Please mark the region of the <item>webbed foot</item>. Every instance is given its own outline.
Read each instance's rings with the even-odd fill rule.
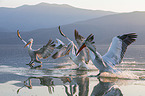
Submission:
[[[40,65],[33,67],[32,65],[31,69],[38,69],[42,67],[42,65]]]

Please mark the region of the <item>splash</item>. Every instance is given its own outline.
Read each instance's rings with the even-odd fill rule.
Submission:
[[[137,62],[135,61],[122,61],[123,64],[137,64]]]
[[[138,80],[139,78],[140,77],[134,74],[130,71],[124,71],[120,72],[121,73],[117,76],[120,78],[125,79]]]
[[[125,71],[116,73],[111,73],[105,72],[101,73],[100,77],[102,77],[105,78],[103,77],[108,78],[114,78],[119,79],[132,80],[139,80],[140,78],[140,77],[134,74],[129,71]]]

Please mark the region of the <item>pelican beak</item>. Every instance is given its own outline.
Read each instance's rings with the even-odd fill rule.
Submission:
[[[71,82],[70,78],[67,78],[68,82],[70,83]]]
[[[86,47],[85,42],[80,48],[77,53],[76,56],[79,54],[82,49]]]
[[[32,43],[30,42],[28,42],[24,47],[24,48],[30,44]]]

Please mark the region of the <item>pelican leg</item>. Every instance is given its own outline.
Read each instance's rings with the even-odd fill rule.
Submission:
[[[20,88],[17,90],[17,95],[19,93],[20,89],[24,88],[22,87],[28,87],[26,88],[32,89],[31,79],[30,81],[29,77],[25,82],[24,80],[24,85]],[[27,85],[27,81],[29,80],[29,85]]]
[[[24,82],[24,86],[28,87],[26,88],[32,89],[31,79],[29,78],[25,81]],[[28,81],[28,82],[27,83],[27,81]]]
[[[34,61],[38,63],[41,63],[42,65],[42,62],[36,59]],[[43,66],[41,65],[37,65],[39,66],[35,66],[34,68],[39,68]]]
[[[32,60],[28,63],[30,64],[25,64],[28,65],[32,68],[34,64],[34,61]]]
[[[73,94],[77,93],[76,92],[76,89],[77,85],[75,84],[73,87]]]
[[[96,75],[96,77],[99,77],[101,73],[100,71],[99,74]]]
[[[91,75],[87,77],[95,77],[99,78],[99,77],[101,73],[100,73],[96,75]]]
[[[66,85],[62,85],[65,87],[65,94],[66,92],[67,96],[71,96],[71,95],[68,91],[68,87]]]
[[[29,62],[30,63],[25,65],[29,65],[31,69],[35,69],[43,67],[41,66],[43,65],[34,66],[32,66],[36,64],[34,64],[35,60],[32,60]]]
[[[42,65],[37,65],[39,66],[31,67],[31,69],[38,69],[42,67]]]

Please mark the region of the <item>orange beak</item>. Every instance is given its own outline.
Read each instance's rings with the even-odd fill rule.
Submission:
[[[30,42],[28,42],[24,47],[24,48],[30,44],[32,43]]]
[[[72,81],[68,78],[67,77],[68,82],[70,82]]]
[[[82,49],[86,47],[85,42],[80,48],[77,53],[76,56],[79,54]]]

